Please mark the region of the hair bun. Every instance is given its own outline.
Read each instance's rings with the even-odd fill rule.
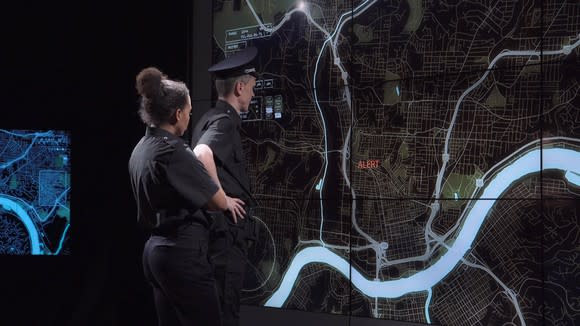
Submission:
[[[136,80],[136,89],[140,95],[146,98],[152,98],[160,93],[162,85],[162,80],[167,77],[158,69],[154,67],[149,67],[144,69],[137,75]]]

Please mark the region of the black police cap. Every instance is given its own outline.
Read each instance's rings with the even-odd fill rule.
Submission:
[[[257,77],[256,69],[253,61],[256,58],[258,50],[254,47],[248,47],[238,52],[210,67],[208,71],[214,75],[216,79],[225,79],[248,74]]]

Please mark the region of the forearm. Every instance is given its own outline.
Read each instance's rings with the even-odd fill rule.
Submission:
[[[198,160],[203,164],[209,175],[216,185],[221,189],[221,185],[218,178],[217,170],[211,149],[209,146],[203,144],[201,145],[197,145],[193,150]]]
[[[226,208],[219,207],[219,209],[224,209],[230,211],[234,223],[237,223],[238,218],[243,219],[246,212],[243,207],[246,204],[238,198],[232,198],[227,196],[224,192],[218,179],[217,170],[213,156],[213,152],[209,146],[202,144],[194,147],[194,152],[199,161],[203,164],[210,176],[218,186],[219,190],[212,199],[213,205],[217,205],[216,199],[221,203],[225,202]],[[208,208],[212,209],[209,204],[208,203]]]
[[[226,210],[228,207],[225,193],[222,188],[217,175],[217,169],[213,157],[213,153],[210,148],[206,145],[199,145],[194,148],[194,152],[197,158],[203,165],[214,183],[218,186],[218,190],[210,200],[207,205],[207,208],[211,210]]]
[[[220,210],[224,211],[228,209],[228,205],[227,200],[225,194],[221,188],[218,189],[218,190],[207,203],[207,208],[210,210]]]

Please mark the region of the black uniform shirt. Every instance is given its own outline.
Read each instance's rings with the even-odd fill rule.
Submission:
[[[240,135],[241,119],[238,113],[231,105],[224,101],[218,100],[214,108],[205,113],[198,122],[193,132],[192,143],[196,145],[203,144],[208,145],[211,149],[213,153],[219,179],[222,187],[228,196],[240,198],[252,207],[252,202],[248,193],[250,190],[249,179],[245,167],[245,162]]]
[[[169,217],[178,215],[184,209],[192,213],[187,217],[202,223],[207,226],[208,222],[199,209],[207,203],[218,190],[217,186],[211,179],[205,168],[182,139],[165,130],[158,128],[148,127],[145,135],[135,147],[129,161],[129,169],[133,191],[137,203],[138,213],[138,221],[147,227],[154,227],[157,221],[157,213],[163,211]]]

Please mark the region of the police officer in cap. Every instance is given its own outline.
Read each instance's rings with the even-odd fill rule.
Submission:
[[[213,266],[220,297],[224,325],[239,325],[240,296],[244,278],[248,244],[256,238],[255,224],[250,213],[252,207],[256,205],[251,195],[249,180],[246,170],[240,134],[241,122],[240,113],[247,112],[254,93],[253,89],[256,83],[256,70],[253,64],[257,54],[257,48],[249,47],[208,68],[213,75],[218,96],[217,103],[197,123],[192,134],[192,144],[196,144],[194,151],[216,184],[220,185],[228,196],[243,199],[244,205],[233,201],[226,214],[213,214],[213,223],[210,233],[210,260]]]

